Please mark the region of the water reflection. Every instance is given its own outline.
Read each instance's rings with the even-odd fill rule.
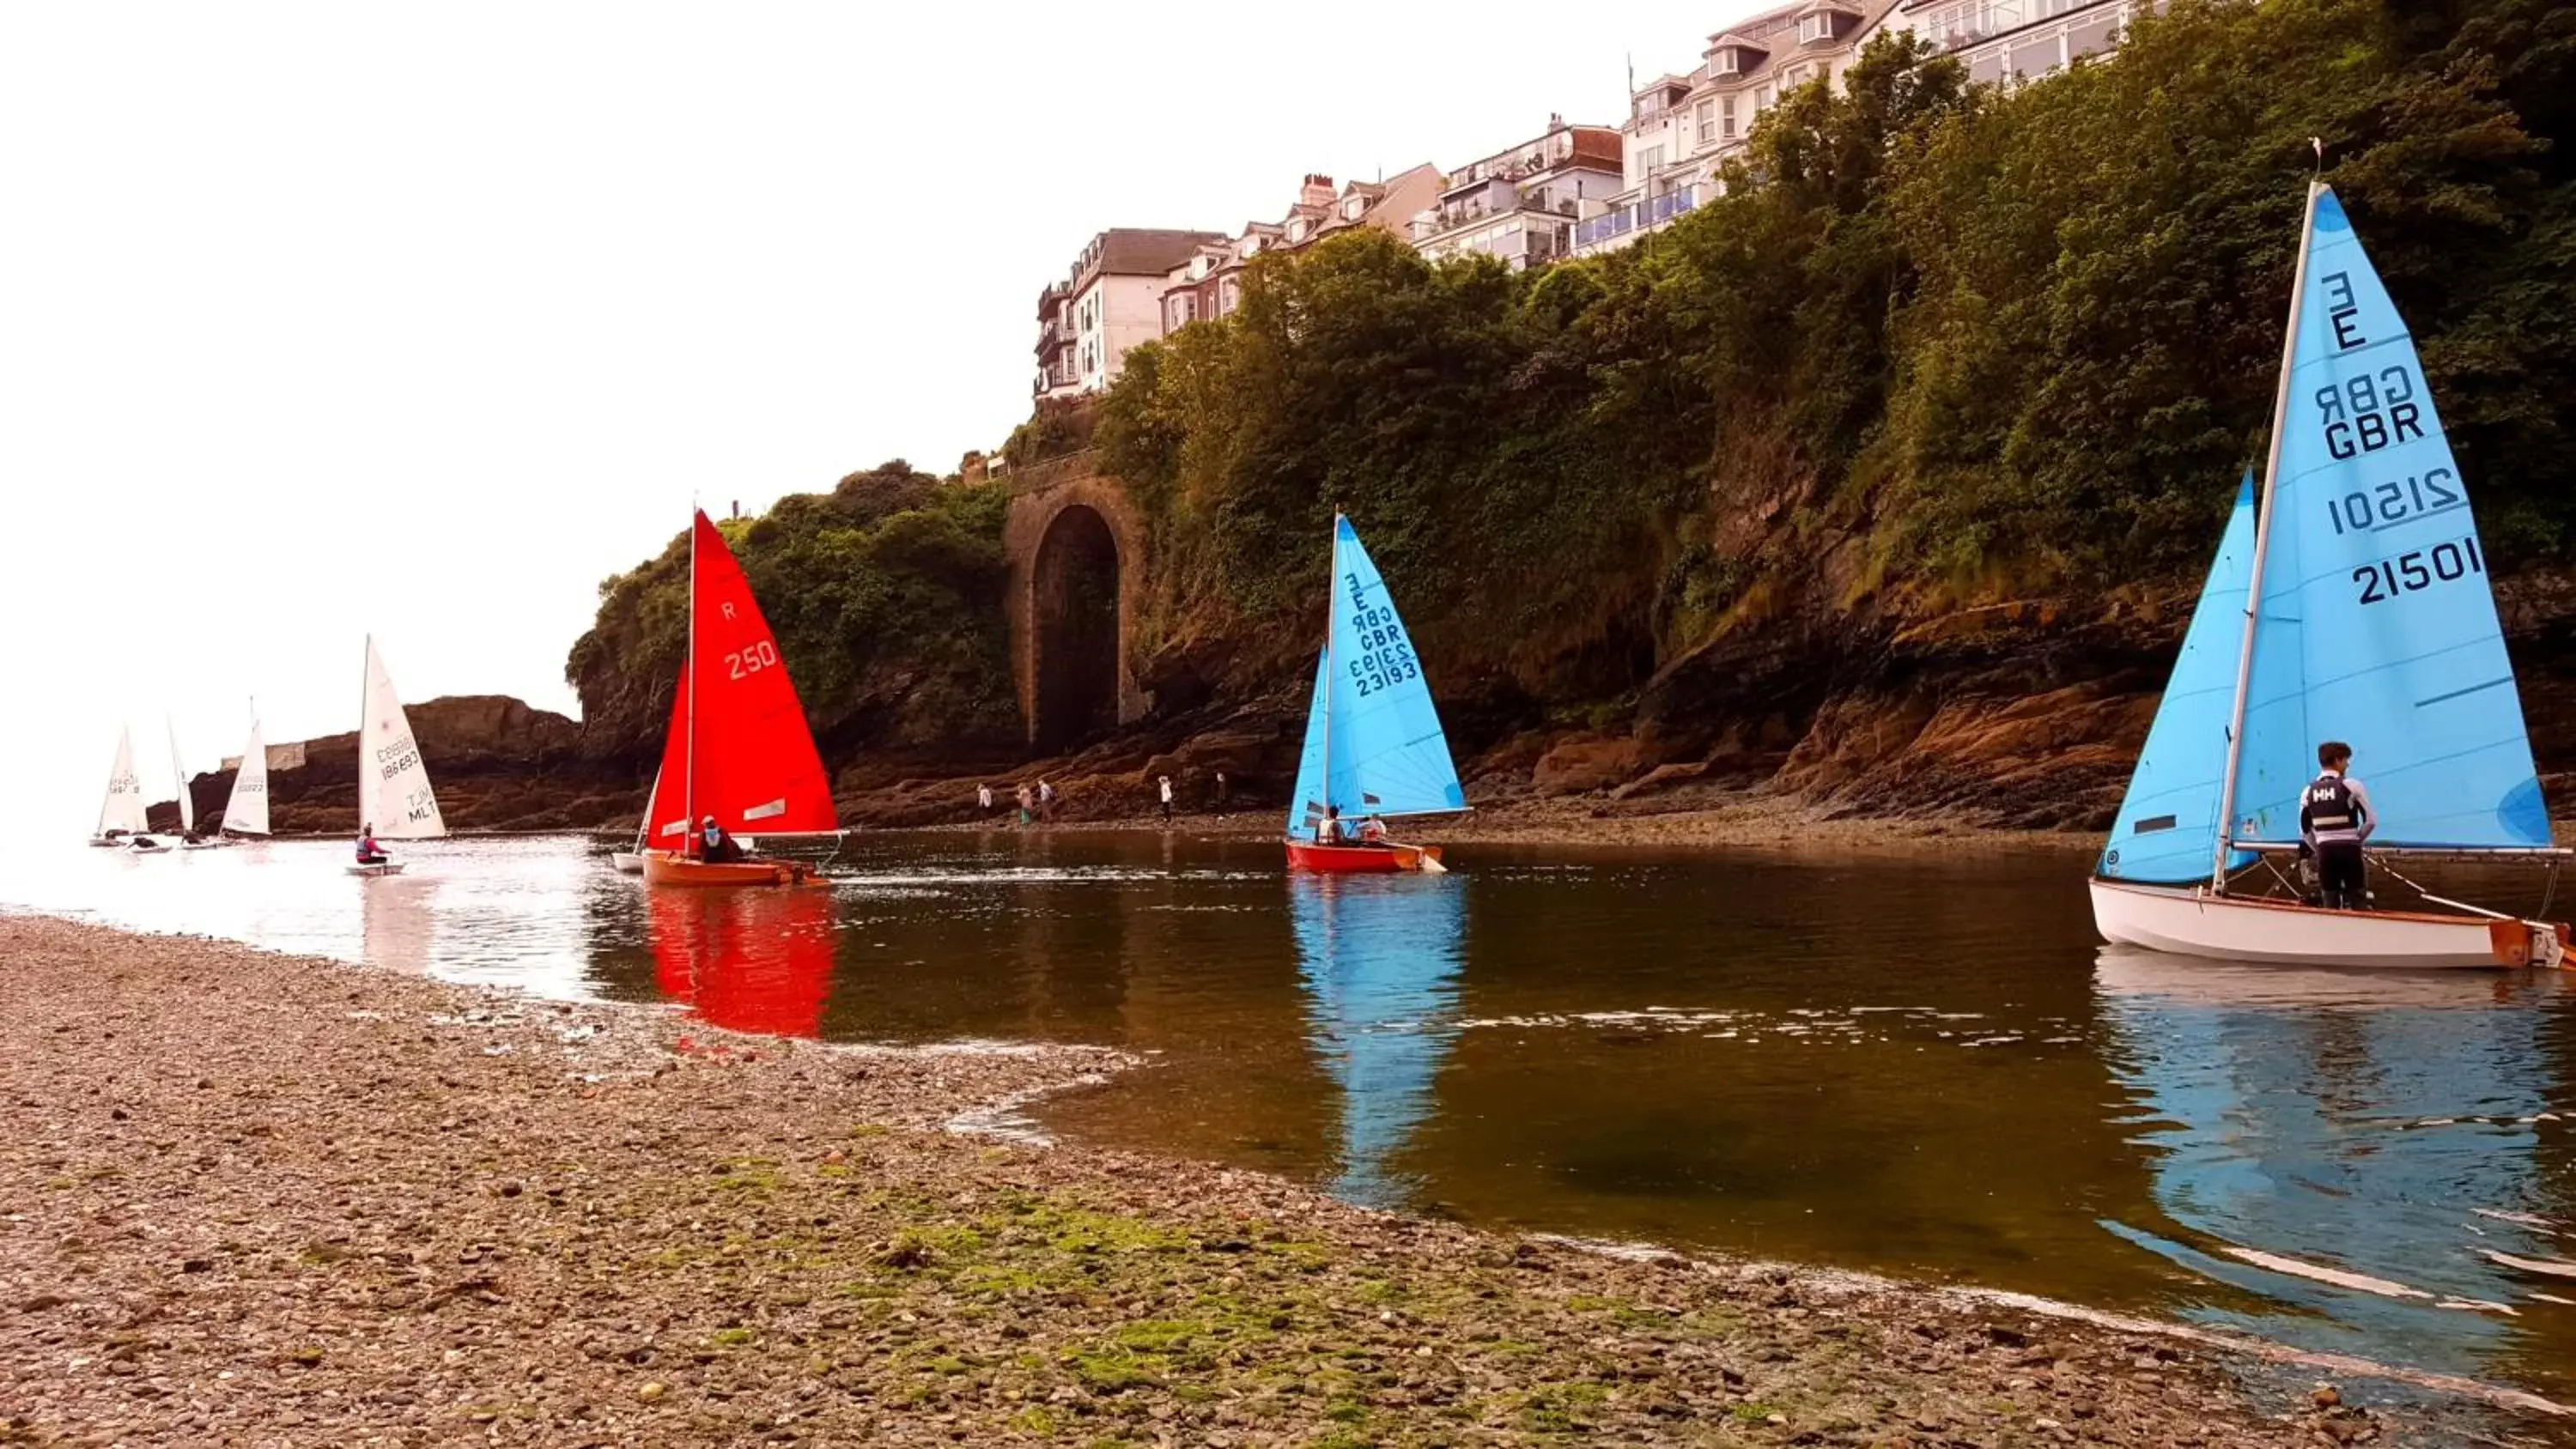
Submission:
[[[360,894],[362,961],[413,975],[427,974],[431,968],[437,937],[434,899],[440,883],[436,876],[403,874],[353,880]]]
[[[1455,1040],[1460,960],[1466,892],[1438,876],[1292,877],[1290,905],[1307,1002],[1308,1039],[1341,1094],[1340,1154],[1329,1188],[1334,1194],[1372,1206],[1395,1207],[1407,1201],[1418,1183],[1389,1165],[1434,1107],[1434,1082]]]
[[[711,1025],[735,1031],[799,1037],[818,1037],[835,962],[836,927],[832,894],[825,889],[778,890],[648,890],[643,892],[656,984],[662,995]]]
[[[2104,1226],[2208,1282],[2242,1291],[2190,1304],[2190,1311],[2311,1346],[2380,1354],[2406,1343],[2419,1364],[2475,1374],[2530,1354],[2565,1365],[2576,1346],[2576,1318],[2536,1279],[2488,1255],[2552,1258],[2552,1202],[2540,1155],[2555,1083],[2544,1005],[2567,989],[2559,974],[2343,972],[2243,966],[2106,947],[2094,971],[2117,1075],[2147,1110],[2136,1141],[2147,1148],[2160,1224],[2110,1219]]]

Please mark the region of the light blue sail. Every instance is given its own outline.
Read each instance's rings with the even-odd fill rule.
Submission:
[[[1382,579],[1347,519],[1336,518],[1329,641],[1310,704],[1307,738],[1287,823],[1290,835],[1308,835],[1329,805],[1346,818],[1451,812],[1465,809],[1463,793],[1423,671]]]
[[[2244,619],[2254,555],[2256,520],[2254,481],[2250,474],[2243,481],[2099,866],[2101,876],[2127,881],[2176,884],[2208,878],[2219,841],[2219,812],[2244,634]]]
[[[2316,748],[2330,738],[2350,744],[2381,823],[2373,844],[2477,848],[2546,846],[2548,820],[2468,498],[2411,339],[2330,188],[2313,187],[2309,242],[2291,356],[2286,418],[2278,448],[2236,802],[2239,840],[2276,843],[2298,838],[2298,792],[2317,772]]]
[[[1305,990],[1309,1044],[1341,1092],[1340,1160],[1328,1190],[1347,1200],[1387,1209],[1404,1206],[1414,1183],[1394,1162],[1436,1107],[1435,1081],[1456,1040],[1465,893],[1419,875],[1298,876],[1291,879],[1291,909]]]

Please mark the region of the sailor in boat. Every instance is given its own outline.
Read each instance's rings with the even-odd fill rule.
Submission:
[[[730,863],[742,861],[746,857],[742,847],[723,830],[714,814],[703,818],[700,840],[701,859],[708,863]]]
[[[2303,791],[2300,817],[2304,841],[2314,854],[2325,906],[2332,909],[2367,910],[2369,898],[2363,845],[2377,823],[2364,785],[2348,775],[2352,752],[2348,744],[2331,740],[2318,749],[2321,772]]]
[[[382,865],[389,862],[390,857],[377,843],[372,832],[372,823],[364,824],[356,846],[356,863],[362,866]]]
[[[1337,806],[1328,803],[1315,825],[1315,839],[1319,845],[1338,845],[1344,843],[1343,837],[1344,833]]]
[[[1375,814],[1362,818],[1357,829],[1357,843],[1363,846],[1383,847],[1388,844],[1388,835],[1384,821]]]

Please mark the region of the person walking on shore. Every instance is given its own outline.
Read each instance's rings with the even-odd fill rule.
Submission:
[[[1215,809],[1221,812],[1227,803],[1228,789],[1228,780],[1225,770],[1219,769],[1214,772],[1212,802]]]
[[[994,795],[989,783],[979,784],[977,795],[979,807],[983,814],[990,816],[994,807]]]
[[[1018,822],[1021,828],[1026,828],[1031,824],[1033,816],[1033,795],[1030,785],[1023,781],[1016,789],[1016,802],[1018,810]]]
[[[1057,796],[1056,792],[1050,781],[1043,778],[1038,781],[1037,794],[1038,820],[1042,824],[1051,823]]]
[[[1167,826],[1171,823],[1174,798],[1174,787],[1169,774],[1158,775],[1158,792],[1163,824]]]

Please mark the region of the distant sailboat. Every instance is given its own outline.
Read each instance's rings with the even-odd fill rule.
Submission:
[[[660,794],[661,776],[658,769],[652,792],[648,796],[646,809],[639,823],[633,847],[630,851],[613,852],[611,858],[613,868],[623,874],[642,874],[649,841],[653,798]]]
[[[196,817],[189,773],[185,767],[176,736],[174,722],[165,719],[165,730],[168,734],[177,793],[177,804],[181,824],[182,848],[191,850],[213,848],[230,843],[222,840],[199,840],[196,831]]]
[[[1461,812],[1467,808],[1428,684],[1386,586],[1347,518],[1336,514],[1327,642],[1319,658],[1303,753],[1286,826],[1290,867],[1330,872],[1442,871],[1439,849],[1386,842],[1352,843],[1363,819]]]
[[[130,731],[122,729],[104,800],[97,830],[89,840],[93,846],[122,846],[129,837],[145,834],[149,829],[144,798],[134,760]]]
[[[360,829],[371,829],[377,838],[411,840],[443,838],[447,834],[422,757],[381,655],[370,637],[367,642],[360,734],[358,740],[358,796]],[[385,875],[401,872],[401,862],[350,865],[352,874]]]
[[[2563,956],[2563,929],[2430,896],[2424,912],[2330,910],[2309,906],[2279,862],[2299,847],[2301,798],[2325,739],[2349,741],[2377,812],[2371,853],[2564,860],[2555,848],[2469,502],[2411,340],[2330,187],[2311,186],[2260,507],[2248,478],[2239,495],[2165,695],[2090,888],[2098,927],[2110,941],[2231,960],[2406,967],[2554,964]]]
[[[731,836],[753,828],[764,834],[832,833],[838,825],[829,785],[792,682],[747,580],[715,525],[699,510],[692,523],[689,639],[664,757],[647,820],[654,848],[646,852],[643,873],[648,885],[796,884],[815,878],[812,866],[784,859],[706,860],[696,845],[702,821],[711,816]]]
[[[228,835],[247,836],[267,836],[271,831],[269,806],[267,761],[261,726],[255,717],[248,740],[244,747],[231,792],[224,810],[221,829]]]

